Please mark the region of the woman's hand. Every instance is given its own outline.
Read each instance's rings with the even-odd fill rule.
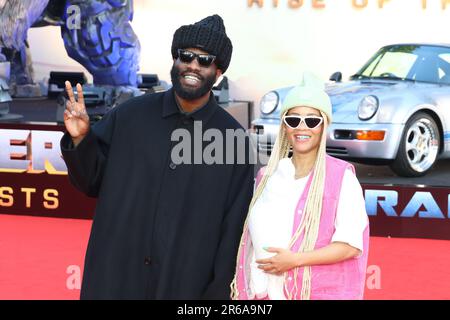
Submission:
[[[265,259],[260,259],[255,262],[259,264],[258,268],[259,268],[270,274],[281,275],[286,272],[296,267],[300,267],[299,254],[295,253],[287,249],[279,248],[265,248],[266,251],[276,253],[273,257]]]
[[[356,258],[361,255],[361,251],[358,249],[346,243],[340,242],[334,242],[326,246],[309,252],[295,253],[287,249],[275,248],[265,248],[266,251],[276,253],[273,257],[265,259],[255,260],[260,265],[257,267],[267,272],[265,273],[280,275],[294,268],[299,267],[318,265],[332,264],[351,259]]]

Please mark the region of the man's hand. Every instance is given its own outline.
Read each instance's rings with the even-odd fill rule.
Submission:
[[[65,126],[67,130],[70,135],[75,146],[77,146],[87,134],[90,126],[89,117],[87,114],[84,102],[84,98],[81,85],[77,84],[78,101],[75,100],[74,93],[71,85],[69,81],[65,82],[67,92],[69,99],[66,105],[66,109],[64,113],[64,120]]]

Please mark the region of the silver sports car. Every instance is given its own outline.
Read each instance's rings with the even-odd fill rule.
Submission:
[[[333,109],[333,122],[329,128],[327,140],[327,150],[328,154],[341,158],[358,162],[374,164],[389,164],[393,171],[402,176],[421,176],[426,174],[433,166],[438,158],[450,158],[450,45],[408,44],[396,44],[383,47],[347,82],[341,82],[342,75],[339,71],[332,75],[326,89],[331,98]],[[261,100],[261,117],[252,122],[252,128],[258,140],[258,148],[260,152],[270,152],[280,124],[280,111],[285,95],[293,87],[288,87],[268,92]]]

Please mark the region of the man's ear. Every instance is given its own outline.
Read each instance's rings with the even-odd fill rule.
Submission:
[[[221,77],[223,73],[221,69],[216,69],[216,77],[215,79],[217,83],[217,80]]]

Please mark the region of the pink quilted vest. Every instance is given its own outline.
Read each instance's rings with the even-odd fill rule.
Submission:
[[[359,299],[363,299],[369,244],[369,226],[367,226],[363,235],[363,254],[356,258],[329,265],[319,265],[311,267],[311,300]],[[354,173],[354,167],[347,162],[326,155],[326,176],[321,217],[318,238],[314,249],[318,249],[326,246],[330,243],[335,230],[335,220],[342,181],[346,169],[350,168]],[[238,292],[238,299],[243,300],[256,299],[248,287],[250,271],[249,265],[253,248],[247,227],[244,231],[241,253],[238,258],[236,274],[236,280]],[[311,174],[304,191],[297,205],[292,234],[297,230],[313,175]],[[288,297],[287,292],[291,292],[294,287],[293,269],[285,274],[285,296]],[[293,299],[300,299],[302,285],[303,267],[298,271],[297,282],[297,289],[293,294]],[[297,251],[304,236],[301,235],[291,250]],[[263,168],[258,173],[255,184],[259,184],[263,174]]]

